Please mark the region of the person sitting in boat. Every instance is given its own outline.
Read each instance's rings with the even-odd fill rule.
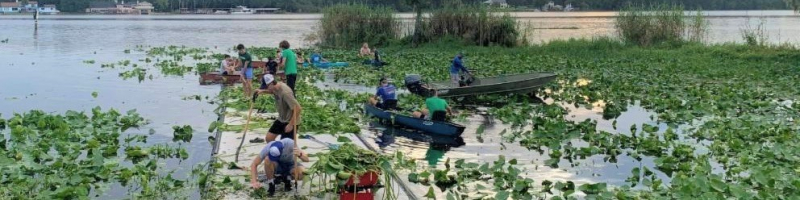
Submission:
[[[269,142],[254,159],[250,167],[250,173],[251,187],[257,189],[262,186],[258,178],[258,168],[263,162],[263,168],[266,175],[266,182],[268,185],[268,195],[273,196],[275,192],[275,184],[284,183],[284,188],[287,192],[292,190],[292,184],[291,180],[302,180],[304,168],[301,163],[296,163],[296,158],[303,162],[309,162],[309,156],[298,148],[295,144],[294,140],[290,138],[284,138],[280,140]]]
[[[324,63],[328,63],[329,61],[322,57],[321,53],[317,50],[316,52],[311,55],[310,59],[311,63],[315,64]]]
[[[453,87],[461,87],[469,84],[461,84],[461,77],[459,73],[462,72],[467,75],[471,77],[472,76],[470,71],[464,66],[463,62],[464,52],[459,52],[452,61],[452,63],[450,67],[450,72],[451,82],[453,85]]]
[[[392,84],[389,83],[388,79],[384,77],[380,79],[380,85],[377,89],[377,91],[375,95],[371,97],[369,101],[371,105],[373,105],[381,109],[386,110],[398,110],[397,104],[396,87]]]
[[[266,64],[269,75],[270,74],[274,76],[277,74],[278,63],[277,62],[273,56],[269,56],[267,61]]]
[[[452,110],[449,106],[446,100],[439,98],[436,89],[431,89],[429,93],[432,95],[425,100],[426,108],[415,112],[411,114],[418,118],[422,118],[427,120],[440,121],[447,121],[448,116],[453,114]]]
[[[373,54],[370,48],[369,47],[368,43],[364,42],[366,43],[363,43],[359,53],[359,56],[363,57],[367,57],[373,55]]]
[[[362,63],[366,65],[372,65],[376,67],[380,67],[386,65],[388,65],[388,63],[383,61],[381,56],[377,48],[374,48],[372,52],[374,56],[374,59],[370,60],[366,60]]]
[[[221,74],[226,75],[230,74],[232,75],[234,74],[236,70],[235,71],[236,66],[231,56],[229,55],[225,55],[223,60],[221,61],[220,66],[220,70]]]

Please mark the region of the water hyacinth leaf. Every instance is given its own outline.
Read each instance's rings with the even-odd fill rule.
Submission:
[[[174,126],[172,127],[174,131],[173,134],[173,141],[177,141],[188,142],[192,139],[193,131],[192,127],[189,125],[186,125],[182,126]]]
[[[449,200],[457,200],[455,196],[454,196],[452,192],[448,192],[446,196],[446,199]]]
[[[337,142],[344,143],[348,143],[353,142],[350,139],[350,138],[344,136],[340,136],[338,137],[337,138]]]
[[[427,193],[423,196],[429,199],[431,199],[435,200],[436,199],[436,195],[434,191],[434,189],[431,185],[431,187],[429,187]]]
[[[96,91],[94,92],[91,93],[91,94],[93,98],[97,98],[98,94]]]
[[[498,191],[495,196],[494,198],[497,200],[506,200],[510,197],[511,193],[507,191]]]

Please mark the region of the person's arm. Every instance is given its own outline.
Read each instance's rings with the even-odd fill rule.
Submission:
[[[281,56],[280,61],[278,65],[279,68],[281,69],[285,69],[285,65],[286,59],[285,57]]]
[[[308,154],[307,154],[298,148],[295,148],[294,150],[295,154],[301,161],[306,162],[310,162],[310,160]]]
[[[463,64],[462,60],[460,59],[456,59],[454,62],[459,70],[463,71],[464,72],[469,74],[470,73],[467,69]]]
[[[261,156],[259,155],[257,155],[255,159],[253,161],[250,167],[251,167],[250,173],[251,187],[256,188],[256,189],[261,187],[261,184],[257,181],[258,166],[262,161]]]
[[[289,132],[293,131],[295,126],[297,125],[297,121],[300,116],[302,109],[302,108],[296,99],[292,97],[293,98],[284,98],[284,100],[288,105],[292,106],[292,117],[289,123],[286,127],[284,131]],[[294,133],[297,134],[299,133]]]

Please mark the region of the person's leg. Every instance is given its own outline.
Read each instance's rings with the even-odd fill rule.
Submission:
[[[250,97],[252,94],[252,87],[253,73],[252,68],[247,68],[242,71],[246,72],[244,73],[245,79],[243,82],[244,91],[245,93],[245,97]]]
[[[294,140],[295,135],[294,135],[296,131],[295,129],[299,128],[300,126],[301,125],[296,125],[298,126],[293,127],[293,130],[289,132],[285,132],[285,130],[282,135],[281,133],[281,139],[285,138],[289,138],[293,140]],[[284,127],[285,129],[285,126]]]
[[[422,118],[425,116],[421,113],[423,112],[415,111],[412,113],[412,117],[413,116],[416,118]]]
[[[293,176],[294,180],[298,180],[299,181],[304,179],[303,174],[304,170],[305,170],[303,166],[298,164],[297,167],[294,168],[293,172]]]
[[[268,181],[276,179],[275,178],[275,174],[276,166],[275,162],[273,162],[268,159],[267,158],[264,162],[264,168],[266,176]]]
[[[291,89],[294,94],[295,92],[295,96],[296,96],[295,83],[296,85],[297,74],[293,74],[289,75],[286,75],[287,80],[287,84]]]
[[[265,173],[267,177],[267,187],[268,187],[267,191],[269,196],[270,196],[274,195],[275,191],[275,179],[276,163],[268,160],[265,161],[264,167]]]
[[[266,142],[268,143],[271,141],[275,141],[277,137],[277,136],[282,135],[285,133],[285,128],[287,124],[288,123],[283,123],[277,120],[275,120],[271,126],[265,138]]]
[[[450,75],[451,79],[451,83],[453,86],[454,87],[458,87],[461,85],[459,84],[460,78],[458,74],[453,74],[451,73]]]
[[[378,102],[376,98],[374,97],[370,97],[369,100],[368,100],[371,105],[375,106]]]

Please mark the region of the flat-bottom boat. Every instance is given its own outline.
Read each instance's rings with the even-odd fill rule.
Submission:
[[[439,97],[458,97],[502,93],[529,93],[534,91],[538,88],[543,86],[553,80],[558,76],[554,73],[548,72],[535,72],[530,73],[478,78],[468,85],[461,87],[454,86],[451,82],[439,82],[427,84],[432,88],[436,90]],[[407,75],[405,81],[406,87],[413,93],[423,96],[428,96],[428,91],[423,90],[424,86],[419,75]]]

